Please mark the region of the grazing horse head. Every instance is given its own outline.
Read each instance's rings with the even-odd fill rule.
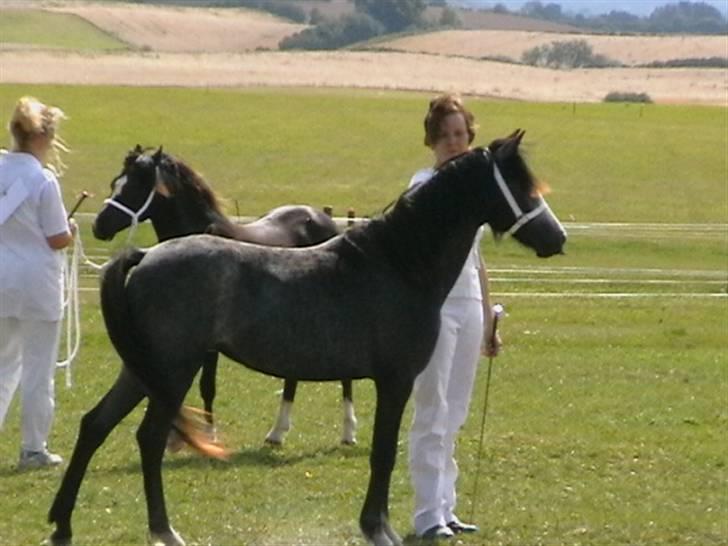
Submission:
[[[150,219],[160,241],[193,233],[203,233],[211,223],[222,220],[223,216],[219,200],[205,180],[184,162],[164,152],[161,147],[151,154],[138,145],[125,156],[122,172],[111,181],[111,196],[105,200],[105,206],[98,214],[93,225],[94,237],[103,240],[110,240],[120,231],[143,221]]]

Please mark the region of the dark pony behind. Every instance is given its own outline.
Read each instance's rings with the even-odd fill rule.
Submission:
[[[117,382],[93,410],[84,416],[74,452],[48,517],[57,527],[51,538],[56,544],[71,542],[71,516],[80,485],[91,456],[121,419],[147,394],[150,402],[138,432],[151,539],[168,546],[184,544],[170,524],[164,498],[161,469],[167,431],[174,426],[191,446],[211,456],[224,456],[224,449],[198,433],[180,407],[206,352],[212,348],[250,368],[269,375],[316,381],[368,378],[375,382],[376,402],[369,481],[359,520],[364,537],[377,546],[400,545],[401,540],[389,522],[388,496],[402,414],[416,377],[424,368],[437,341],[441,306],[462,268],[478,227],[487,222],[495,233],[511,232],[515,238],[544,258],[562,252],[566,233],[537,191],[536,182],[517,151],[523,134],[518,132],[486,149],[478,148],[444,165],[429,181],[402,195],[393,208],[378,218],[311,248],[272,248],[203,235],[171,240],[148,250],[127,249],[107,267],[101,286],[101,305],[108,333],[124,364]]]
[[[210,233],[243,241],[270,246],[297,247],[312,246],[329,239],[338,233],[336,223],[321,210],[305,205],[285,205],[272,210],[257,220],[247,224],[239,224],[229,219],[223,211],[223,202],[204,178],[184,161],[163,151],[161,147],[157,151],[137,145],[124,159],[122,172],[111,181],[111,193],[92,225],[95,238],[109,241],[121,230],[132,227],[132,232],[139,222],[150,220],[159,242],[191,234]],[[291,413],[298,381],[286,378],[278,414],[265,439],[269,444],[280,445],[290,427]],[[200,392],[210,429],[213,435],[213,405],[216,393],[217,352],[212,351],[205,356],[200,377]],[[344,380],[342,384],[342,423],[341,442],[348,445],[356,444],[356,420],[353,403],[352,381]],[[173,437],[170,445],[174,450],[180,446]]]

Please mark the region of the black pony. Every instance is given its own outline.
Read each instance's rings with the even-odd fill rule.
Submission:
[[[219,199],[207,182],[183,161],[160,150],[148,154],[138,144],[125,158],[122,172],[111,182],[111,194],[96,217],[93,226],[94,237],[103,240],[110,240],[120,231],[145,220],[150,220],[159,241],[193,234],[210,233],[243,241],[272,246],[295,247],[311,246],[329,239],[338,233],[335,222],[322,211],[306,205],[286,205],[274,209],[255,221],[247,224],[235,224],[223,213]],[[274,424],[265,439],[269,444],[280,445],[290,427],[290,417],[298,382],[292,379],[285,379],[280,408]],[[217,351],[210,351],[203,361],[199,384],[200,392],[209,426],[213,430],[213,404],[216,392]],[[356,419],[353,404],[352,381],[342,380],[342,406],[343,412],[341,442],[348,445],[356,444]],[[180,447],[173,434],[170,448]]]
[[[538,193],[535,181],[518,152],[522,132],[492,143],[489,149],[478,148],[444,165],[431,180],[403,194],[392,209],[365,225],[358,226],[318,246],[307,248],[278,248],[257,246],[202,234],[168,241],[148,250],[127,249],[106,268],[101,285],[101,305],[109,336],[125,363],[117,382],[95,408],[83,418],[76,446],[48,517],[57,527],[51,538],[54,543],[71,542],[71,513],[90,458],[116,424],[147,395],[150,403],[138,432],[151,540],[170,546],[184,543],[170,525],[164,498],[161,470],[166,434],[173,425],[191,446],[214,457],[225,454],[220,446],[208,442],[180,407],[206,352],[214,349],[254,370],[270,375],[316,381],[369,378],[374,381],[377,395],[368,487],[359,522],[366,539],[378,546],[402,544],[388,520],[388,496],[401,418],[415,379],[429,359],[438,335],[441,306],[462,268],[478,227],[487,222],[496,234],[515,229],[514,237],[544,257],[560,253],[567,236]]]

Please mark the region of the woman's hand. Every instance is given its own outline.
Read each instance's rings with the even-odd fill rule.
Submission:
[[[484,341],[481,350],[482,355],[489,357],[493,357],[498,356],[502,346],[502,341],[499,334],[497,330],[495,332],[489,331],[485,333],[488,334],[484,337]]]

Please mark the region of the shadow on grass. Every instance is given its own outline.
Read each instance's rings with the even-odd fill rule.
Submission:
[[[163,468],[167,469],[184,468],[193,468],[206,469],[211,467],[246,466],[280,467],[295,465],[304,461],[324,457],[332,457],[348,459],[369,456],[369,448],[357,446],[331,446],[324,448],[317,448],[304,451],[288,452],[280,448],[265,446],[244,449],[232,453],[227,461],[221,461],[200,456],[188,450],[174,455],[166,454],[163,463]],[[140,470],[140,463],[137,458],[124,465],[119,465],[106,469],[96,469],[95,472],[101,474],[137,474]]]

